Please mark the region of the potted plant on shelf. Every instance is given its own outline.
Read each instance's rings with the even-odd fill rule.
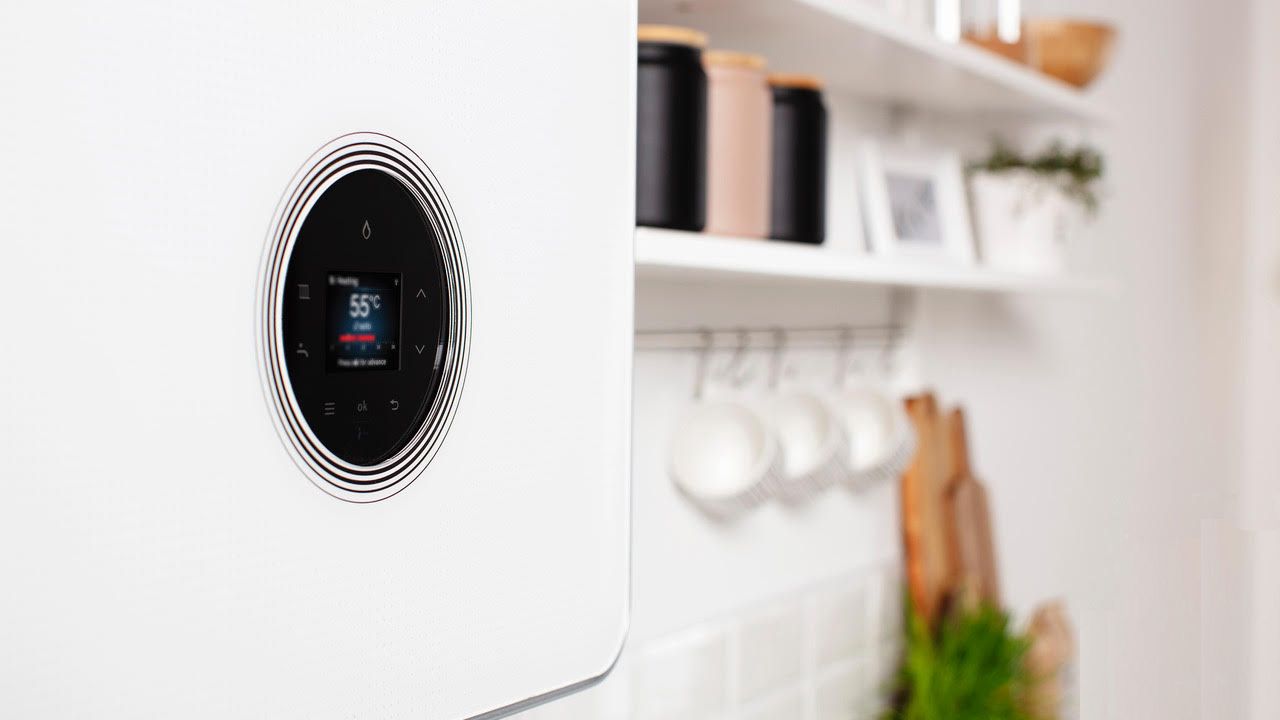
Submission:
[[[1026,156],[998,141],[987,158],[970,166],[971,201],[983,263],[996,269],[1032,273],[1056,273],[1064,268],[1066,250],[1080,230],[1097,211],[1099,205],[1098,184],[1103,175],[1104,165],[1101,153],[1086,145],[1069,150],[1063,142],[1054,142],[1038,155]]]

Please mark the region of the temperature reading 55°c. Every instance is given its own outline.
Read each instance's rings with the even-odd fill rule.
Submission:
[[[333,271],[328,274],[327,303],[327,368],[330,372],[356,370],[397,370],[399,365],[400,293],[400,278],[399,274]]]
[[[379,294],[373,293],[352,293],[349,298],[349,304],[348,311],[351,318],[364,318],[369,316],[372,311],[376,311],[381,309],[381,298]]]

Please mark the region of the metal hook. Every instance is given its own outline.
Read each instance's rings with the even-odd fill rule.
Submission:
[[[916,296],[912,290],[900,287],[893,287],[890,292],[888,300],[888,312],[889,328],[899,328],[903,327],[907,315],[911,314],[914,310]]]
[[[738,328],[737,333],[738,343],[725,371],[726,376],[735,387],[742,387],[750,378],[750,372],[742,370],[747,352],[750,347],[750,331],[745,328]]]
[[[702,328],[699,333],[704,343],[700,349],[693,396],[695,400],[701,400],[704,394],[706,377],[710,361],[710,355],[714,345],[714,334],[710,329]]]
[[[777,388],[780,382],[782,366],[787,344],[787,334],[785,329],[781,327],[776,327],[772,331],[775,339],[774,350],[772,358],[769,383],[771,389]]]
[[[845,385],[849,364],[849,354],[854,341],[854,331],[852,327],[845,326],[840,329],[839,343],[835,373],[834,383],[836,388],[843,388]]]
[[[881,372],[887,378],[891,378],[894,373],[894,359],[901,341],[901,331],[895,328],[887,334],[881,353]]]

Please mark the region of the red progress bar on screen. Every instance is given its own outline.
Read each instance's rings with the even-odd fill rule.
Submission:
[[[338,336],[339,342],[346,343],[371,343],[376,341],[376,335],[372,334],[359,334],[345,333]]]

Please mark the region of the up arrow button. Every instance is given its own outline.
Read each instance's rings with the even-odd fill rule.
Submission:
[[[426,299],[426,295],[424,289],[420,288],[417,293],[415,297],[418,298]]]

